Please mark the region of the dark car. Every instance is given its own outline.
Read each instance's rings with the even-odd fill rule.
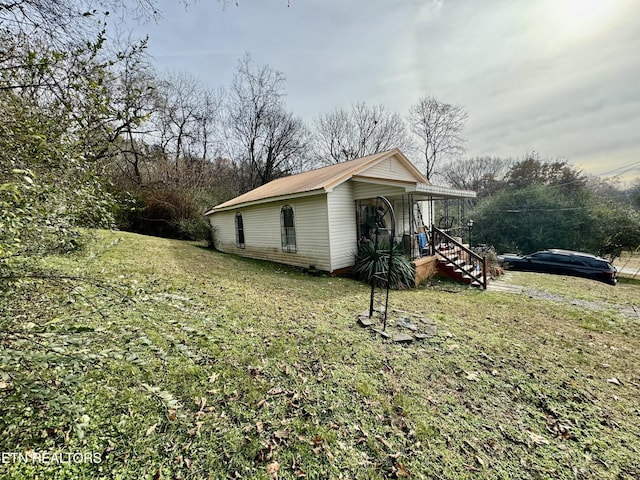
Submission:
[[[507,269],[514,270],[569,275],[589,278],[605,282],[614,286],[617,282],[617,271],[610,262],[605,259],[587,253],[556,249],[551,249],[523,256],[512,254],[504,254],[498,256],[501,264]]]

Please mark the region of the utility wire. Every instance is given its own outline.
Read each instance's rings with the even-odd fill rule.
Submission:
[[[635,162],[612,169],[613,170],[606,171],[598,175],[602,177],[607,176],[612,176],[621,175],[627,172],[632,170],[637,167],[640,167],[640,161],[635,161]],[[621,170],[620,173],[616,171]]]
[[[548,209],[542,208],[504,208],[495,211],[500,211],[510,213],[517,213],[540,212],[546,212],[567,211],[584,210],[586,207],[569,207],[565,208],[552,208]]]

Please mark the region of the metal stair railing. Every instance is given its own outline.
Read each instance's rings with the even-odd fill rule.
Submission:
[[[471,279],[471,283],[476,282],[484,289],[487,289],[487,269],[486,258],[477,254],[445,232],[435,226],[432,226],[432,250],[445,260],[446,264],[449,265],[462,276]],[[462,259],[462,262],[457,261]]]

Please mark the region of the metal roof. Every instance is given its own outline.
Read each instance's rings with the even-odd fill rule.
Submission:
[[[252,204],[268,202],[284,197],[326,192],[379,162],[394,156],[415,176],[417,184],[429,185],[428,181],[398,148],[392,150],[375,154],[290,176],[277,179],[214,207],[204,214],[209,215],[215,212]]]

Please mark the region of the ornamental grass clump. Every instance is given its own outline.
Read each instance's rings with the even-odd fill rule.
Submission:
[[[353,271],[357,278],[367,283],[371,283],[373,277],[376,272],[386,272],[389,267],[389,260],[391,257],[391,265],[389,279],[390,288],[395,289],[403,289],[412,288],[415,284],[415,267],[409,258],[405,255],[402,246],[394,242],[393,249],[393,255],[390,255],[389,250],[388,243],[383,242],[379,245],[377,251],[373,242],[368,242],[359,246]]]

